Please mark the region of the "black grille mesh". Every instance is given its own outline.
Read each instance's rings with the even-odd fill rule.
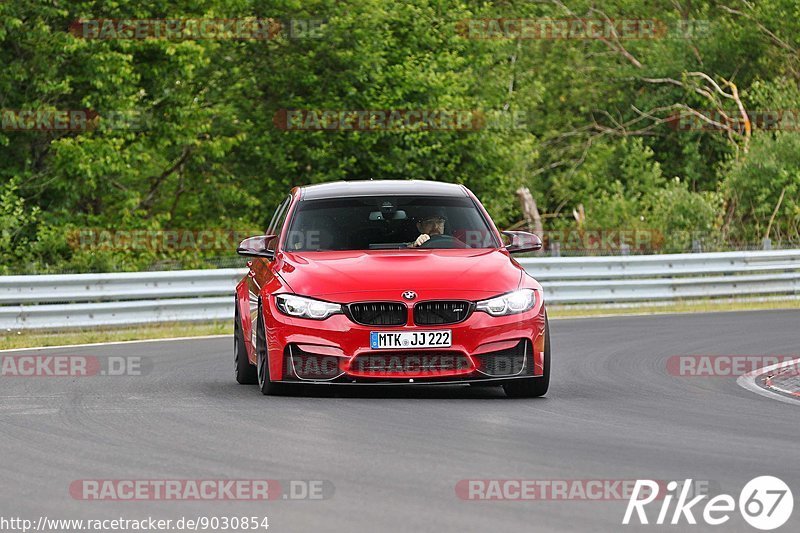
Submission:
[[[420,374],[453,371],[463,371],[472,367],[470,359],[461,353],[440,351],[436,352],[421,351],[417,352],[401,353],[391,352],[375,354],[369,353],[357,356],[351,364],[350,370],[361,374],[388,375],[395,375],[401,377],[405,374],[416,373]]]
[[[359,324],[381,326],[390,326],[405,325],[407,321],[407,310],[406,306],[400,303],[390,302],[367,302],[350,304],[349,309],[352,319]]]
[[[287,350],[292,356],[287,358],[286,365],[284,366],[286,377],[291,378],[297,377],[308,380],[329,380],[334,378],[340,374],[339,365],[340,358],[336,357],[310,353],[304,351],[300,349],[295,345],[291,345],[291,351]]]
[[[522,340],[514,347],[510,349],[482,354],[473,357],[478,365],[479,370],[491,376],[506,376],[515,375],[521,373],[525,364],[526,357],[526,349],[530,356],[530,341]]]
[[[466,319],[472,310],[472,303],[465,301],[429,301],[416,304],[414,308],[414,323],[421,325],[437,325],[452,324],[460,322]]]

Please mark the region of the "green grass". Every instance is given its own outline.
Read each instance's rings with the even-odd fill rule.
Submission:
[[[232,334],[233,327],[229,320],[210,323],[177,323],[117,328],[97,328],[46,332],[38,331],[4,332],[0,333],[0,349],[9,349],[122,341]],[[555,305],[548,306],[548,315],[553,319],[587,317],[706,312],[717,312],[780,309],[800,309],[800,299],[756,299],[754,300],[709,300],[689,301],[660,304],[634,305],[627,307],[608,307],[584,305],[577,306]]]
[[[713,300],[679,301],[674,303],[633,305],[629,307],[578,306],[556,305],[548,306],[548,316],[552,318],[572,318],[606,316],[687,313],[740,311],[786,309],[800,309],[800,299],[772,299],[768,300]]]
[[[48,332],[36,331],[4,332],[0,333],[0,349],[7,349],[33,347],[66,345],[135,340],[232,334],[233,330],[233,323],[225,321],[209,323],[176,323],[116,328],[103,328],[77,329]]]

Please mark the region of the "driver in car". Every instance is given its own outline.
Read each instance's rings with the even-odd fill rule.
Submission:
[[[417,221],[416,225],[419,232],[421,233],[417,239],[407,246],[411,248],[418,247],[430,240],[431,236],[436,235],[443,235],[446,221],[444,210],[440,209],[429,209],[422,212]]]

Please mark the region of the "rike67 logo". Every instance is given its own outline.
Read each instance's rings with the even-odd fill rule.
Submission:
[[[771,476],[760,476],[749,481],[744,487],[739,495],[738,502],[739,512],[747,523],[758,530],[773,530],[785,524],[791,516],[793,508],[793,498],[791,490],[781,479]],[[727,523],[738,504],[732,495],[720,494],[709,499],[704,506],[698,505],[709,495],[705,494],[689,499],[692,480],[688,479],[680,485],[675,481],[670,481],[667,485],[668,493],[663,499],[654,524],[697,524],[695,513],[701,514],[702,520],[709,525],[721,525]],[[622,523],[626,525],[634,523],[634,512],[639,524],[650,524],[645,507],[656,500],[658,493],[658,483],[653,480],[637,480],[629,500]],[[681,487],[674,509],[670,509],[679,487]]]

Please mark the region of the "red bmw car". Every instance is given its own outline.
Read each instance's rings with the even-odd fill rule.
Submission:
[[[294,188],[276,210],[265,235],[244,240],[236,251],[251,258],[248,273],[236,287],[235,302],[234,358],[236,380],[243,384],[258,384],[263,394],[277,394],[293,385],[473,384],[502,386],[509,397],[539,397],[548,391],[550,368],[549,328],[540,285],[509,254],[539,249],[543,245],[537,236],[522,232],[499,232],[474,194],[462,185],[435,182],[386,180],[338,182]]]

